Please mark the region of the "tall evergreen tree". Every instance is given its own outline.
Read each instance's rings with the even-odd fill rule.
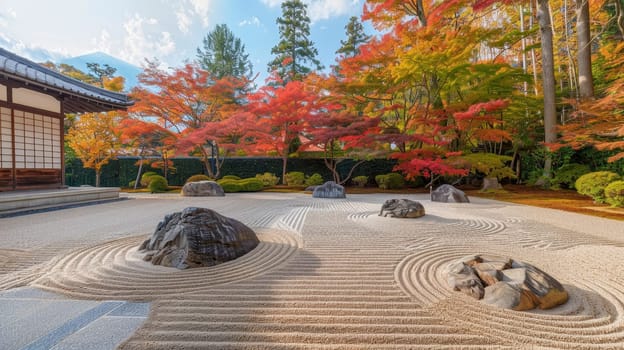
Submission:
[[[197,48],[197,61],[203,69],[211,73],[212,78],[217,80],[225,77],[244,78],[250,78],[252,74],[252,65],[245,51],[245,47],[241,40],[235,36],[226,24],[219,24],[210,32],[206,36],[203,40],[203,49]]]
[[[276,71],[285,82],[295,80],[300,80],[314,69],[319,70],[324,68],[317,58],[318,52],[313,43],[309,38],[310,34],[310,19],[307,14],[307,6],[300,0],[287,0],[281,4],[282,12],[282,17],[278,17],[277,22],[281,40],[277,45],[272,48],[271,53],[277,56],[269,63],[268,72]]]
[[[364,32],[364,28],[362,24],[355,15],[349,19],[349,23],[345,27],[347,39],[343,41],[343,40],[340,41],[342,46],[336,51],[336,54],[340,54],[344,57],[351,57],[356,56],[359,52],[359,46],[369,40],[371,37]]]

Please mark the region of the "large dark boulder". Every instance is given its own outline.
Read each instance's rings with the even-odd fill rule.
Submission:
[[[318,198],[346,198],[345,190],[344,187],[332,181],[328,181],[322,185],[315,187],[313,191],[313,197]]]
[[[190,182],[185,184],[182,189],[181,194],[183,196],[225,196],[225,193],[222,187],[217,183],[213,181],[199,181],[197,182]]]
[[[451,185],[443,184],[431,192],[431,201],[436,202],[447,202],[468,203],[470,202],[467,195],[462,191],[458,189]]]
[[[417,218],[421,217],[425,215],[425,209],[421,203],[417,201],[413,201],[408,199],[389,199],[384,202],[380,211],[379,216],[383,216],[385,217],[389,216],[397,218]]]
[[[185,269],[191,267],[211,266],[235,259],[247,253],[256,247],[259,241],[254,231],[239,221],[223,216],[210,209],[194,207],[188,207],[182,211],[167,215],[158,225],[151,238],[143,242],[139,248],[140,252],[146,253],[144,260],[150,261],[154,264]]]

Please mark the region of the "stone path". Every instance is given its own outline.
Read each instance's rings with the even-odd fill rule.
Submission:
[[[377,217],[381,203],[395,195],[351,195],[346,199],[318,199],[299,194],[257,193],[206,199],[154,196],[81,209],[63,211],[63,216],[78,212],[95,225],[82,234],[83,244],[56,250],[56,257],[19,264],[0,273],[0,290],[24,285],[82,300],[89,309],[122,301],[152,303],[149,318],[119,347],[123,349],[467,349],[534,348],[615,349],[624,343],[624,223],[562,212],[476,199],[470,204],[431,203],[425,196],[406,196],[422,202],[428,215],[414,220]],[[192,205],[205,206],[242,221],[256,230],[262,243],[245,257],[215,267],[181,271],[150,265],[142,261],[135,249],[165,213]],[[563,306],[549,311],[519,312],[497,309],[448,289],[441,271],[448,262],[473,253],[510,256],[542,268],[565,285],[571,300]],[[76,237],[66,232],[54,237],[54,229],[50,237],[28,237],[37,247],[53,247],[64,241],[75,242]],[[0,248],[9,264],[33,252],[15,248],[6,237]],[[100,220],[102,214],[122,215],[129,223],[124,226]],[[31,222],[47,219],[33,216]]]

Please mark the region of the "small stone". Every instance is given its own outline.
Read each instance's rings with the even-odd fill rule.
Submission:
[[[498,282],[496,284],[486,287],[483,299],[483,302],[487,304],[511,310],[520,311],[529,310],[535,308],[536,304],[529,294],[519,286],[517,284],[504,282]]]
[[[381,208],[379,215],[384,217],[389,216],[397,218],[417,218],[421,217],[425,215],[425,209],[423,205],[419,202],[406,199],[391,199],[385,201]]]
[[[484,288],[482,282],[472,269],[467,265],[461,262],[448,265],[447,272],[447,282],[453,290],[460,291],[476,299],[481,299],[484,294]]]
[[[486,286],[490,286],[499,282],[502,278],[500,271],[498,270],[488,263],[480,263],[473,266],[473,268],[478,276],[483,282]]]
[[[467,195],[462,191],[458,189],[451,185],[443,184],[431,192],[431,201],[436,202],[447,202],[468,203],[470,202]]]
[[[328,181],[322,185],[315,187],[313,191],[313,197],[318,198],[346,198],[345,191],[344,187],[332,181]]]
[[[225,193],[222,187],[217,183],[213,181],[199,181],[197,182],[190,182],[185,184],[182,189],[181,194],[183,196],[225,196]]]

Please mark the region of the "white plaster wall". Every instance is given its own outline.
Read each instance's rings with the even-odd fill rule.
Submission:
[[[24,88],[14,88],[12,91],[12,95],[13,103],[49,111],[57,113],[61,113],[61,103],[52,96],[48,95]]]
[[[7,101],[7,87],[4,85],[0,84],[0,100],[3,101]]]

